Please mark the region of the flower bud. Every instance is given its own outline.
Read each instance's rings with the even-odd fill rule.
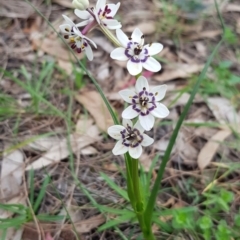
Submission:
[[[73,0],[72,4],[74,8],[81,10],[86,10],[86,7],[87,9],[89,5],[89,1],[87,0]]]

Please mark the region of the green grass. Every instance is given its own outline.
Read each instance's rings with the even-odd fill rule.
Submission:
[[[210,96],[220,96],[228,99],[236,106],[234,107],[239,107],[239,99],[240,99],[238,87],[240,86],[240,76],[236,74],[231,70],[232,64],[232,62],[228,61],[220,61],[218,65],[212,65],[212,71],[211,71],[214,77],[215,78],[205,78],[200,87],[199,92],[201,95],[206,97],[206,98]],[[196,80],[196,77],[193,77],[190,81],[188,89],[191,91],[192,86]]]

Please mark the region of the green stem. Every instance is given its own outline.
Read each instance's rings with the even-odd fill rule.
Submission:
[[[139,182],[138,167],[138,160],[136,159],[132,159],[132,177],[134,192],[136,199],[135,205],[134,208],[137,212],[142,212],[143,210],[143,205],[142,198],[139,186]]]
[[[105,27],[101,25],[99,25],[103,33],[107,36],[109,40],[113,42],[117,47],[122,47],[121,43],[119,42],[117,38],[113,35],[111,31],[110,31]]]
[[[129,154],[127,153],[124,155],[126,168],[127,182],[127,188],[128,196],[130,200],[131,205],[134,206],[135,200],[135,196],[133,190],[132,173],[131,175],[132,170],[131,163],[131,158]]]
[[[144,231],[146,232],[143,232],[144,238],[146,240],[156,240],[156,239],[152,232],[152,231],[151,227],[149,232]]]
[[[139,160],[137,159],[131,159],[132,172],[132,176],[133,190],[135,199],[133,207],[137,216],[140,226],[144,236],[144,239],[149,240],[155,240],[155,238],[152,232],[151,226],[150,228],[147,228],[146,226],[144,216],[144,206],[141,192],[140,188],[140,184],[138,170],[138,166]]]

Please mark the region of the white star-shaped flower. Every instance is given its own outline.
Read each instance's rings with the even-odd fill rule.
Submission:
[[[114,155],[119,155],[124,154],[128,151],[132,158],[137,159],[141,156],[142,152],[142,146],[148,146],[150,145],[155,141],[147,135],[143,133],[145,131],[144,130],[138,121],[133,127],[133,124],[131,120],[123,119],[123,125],[115,125],[108,128],[108,134],[113,138],[117,140],[118,140],[115,146],[112,151]]]
[[[135,91],[131,90],[123,90],[119,92],[120,96],[127,102],[131,104],[122,112],[122,117],[126,119],[132,119],[139,116],[139,121],[142,127],[146,130],[150,130],[153,126],[155,121],[155,117],[160,118],[164,118],[169,115],[169,111],[167,107],[160,102],[164,97],[167,89],[167,85],[162,85],[150,88],[149,87],[148,82],[146,78],[141,75],[137,80],[135,87]]]
[[[110,29],[117,29],[122,27],[121,23],[118,21],[114,19],[114,17],[120,6],[120,2],[116,4],[106,4],[106,0],[98,0],[96,6],[96,8],[89,9],[89,10],[92,14],[92,15],[87,11],[83,10],[75,9],[75,13],[80,19],[84,19],[86,20],[78,24],[78,26],[84,26],[88,24],[93,21],[94,21],[94,17],[98,23],[99,24],[104,26]]]
[[[93,60],[93,54],[92,49],[89,43],[89,42],[96,48],[97,48],[96,44],[90,39],[83,35],[79,30],[77,25],[75,25],[71,19],[64,15],[63,16],[66,22],[67,23],[60,25],[60,29],[63,34],[64,34],[64,38],[69,40],[72,49],[76,49],[77,52],[80,53],[84,51],[85,51],[87,57],[89,61]]]
[[[121,61],[126,61],[128,60],[127,64],[127,68],[130,74],[135,76],[142,72],[142,67],[152,72],[158,72],[161,68],[160,63],[151,56],[159,53],[163,49],[163,45],[159,43],[151,43],[144,46],[144,36],[142,32],[137,28],[133,32],[130,38],[127,37],[124,32],[120,29],[116,29],[116,34],[118,39],[123,46],[115,49],[111,52],[111,58]]]

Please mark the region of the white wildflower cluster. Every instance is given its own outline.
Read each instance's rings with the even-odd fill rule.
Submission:
[[[164,97],[167,89],[167,85],[162,85],[154,87],[150,87],[146,78],[141,75],[143,68],[154,73],[160,71],[161,67],[160,63],[151,56],[158,54],[163,49],[163,45],[159,43],[144,44],[145,38],[144,34],[137,27],[133,32],[129,38],[121,29],[122,26],[120,22],[114,18],[120,6],[120,3],[114,4],[111,3],[107,4],[105,0],[98,0],[95,7],[90,7],[88,0],[73,0],[74,12],[77,17],[83,21],[75,24],[71,19],[64,15],[63,16],[65,23],[59,27],[64,36],[69,42],[72,49],[74,49],[79,53],[85,52],[87,58],[91,61],[93,58],[92,46],[97,47],[95,43],[85,35],[90,31],[97,26],[101,28],[108,38],[118,45],[110,54],[110,58],[120,61],[127,61],[127,68],[129,73],[134,76],[139,76],[136,82],[135,90],[123,90],[119,92],[120,96],[130,105],[122,112],[123,121],[122,125],[116,125],[109,127],[108,134],[113,138],[118,140],[113,150],[113,154],[118,155],[128,152],[132,158],[138,159],[142,153],[142,146],[149,146],[155,141],[143,132],[148,131],[154,126],[155,118],[164,118],[168,116],[169,112],[168,108],[160,102]],[[116,30],[116,39],[109,30]],[[134,119],[135,124],[130,120]]]
[[[131,90],[127,89],[119,92],[120,96],[130,105],[122,112],[123,126],[117,125],[112,126],[108,130],[108,134],[112,137],[118,141],[113,150],[113,154],[118,155],[128,152],[132,158],[138,159],[142,153],[142,146],[148,146],[152,144],[154,140],[142,132],[149,131],[153,126],[155,121],[155,117],[160,118],[164,118],[168,116],[169,112],[168,108],[160,102],[164,97],[167,89],[167,85],[162,85],[150,88],[148,82],[146,78],[141,76],[136,80],[135,90]],[[133,118],[138,118],[135,126],[130,119],[135,119]]]

